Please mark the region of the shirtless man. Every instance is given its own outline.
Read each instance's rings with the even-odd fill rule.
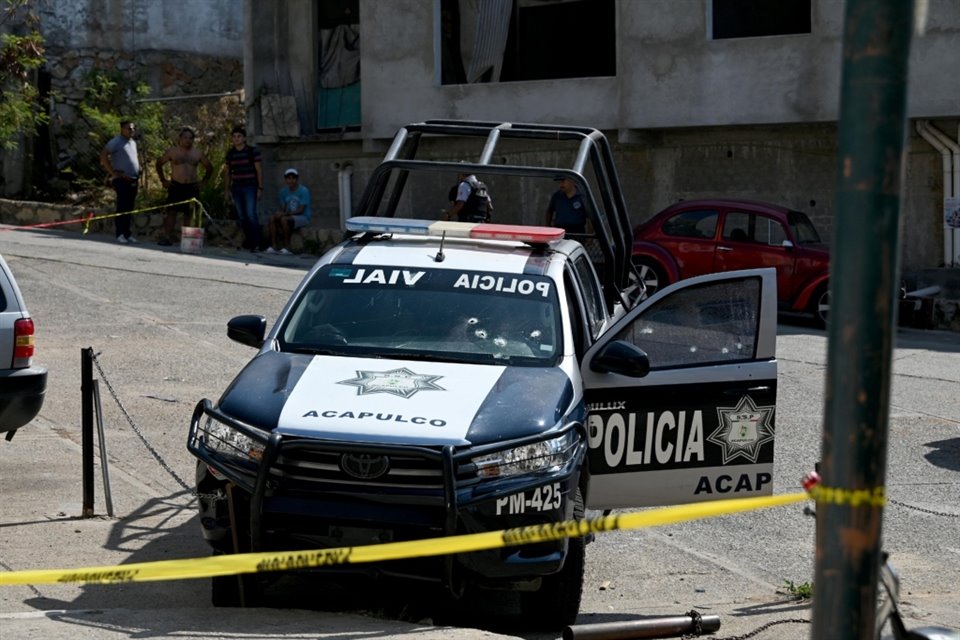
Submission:
[[[200,187],[206,184],[212,176],[213,166],[203,153],[193,147],[195,133],[189,128],[185,128],[180,131],[177,146],[171,147],[157,160],[155,164],[162,186],[168,190],[168,203],[177,203],[199,197]],[[184,211],[185,219],[191,210],[190,205],[184,204],[177,207],[168,207],[164,221],[164,235],[157,243],[162,246],[171,246],[174,235],[177,210]],[[173,168],[170,180],[165,177],[164,166],[169,162]],[[204,176],[198,180],[198,165],[204,166]]]

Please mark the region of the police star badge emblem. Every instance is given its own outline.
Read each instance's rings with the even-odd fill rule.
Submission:
[[[357,370],[357,378],[336,382],[340,384],[357,387],[357,395],[365,395],[377,393],[386,393],[405,398],[410,398],[419,391],[428,390],[438,390],[442,391],[446,389],[434,383],[443,377],[441,376],[418,374],[404,367],[382,372]]]
[[[769,406],[756,406],[749,396],[743,396],[736,407],[718,407],[719,427],[708,436],[707,440],[721,446],[723,450],[723,464],[727,464],[734,459],[740,457],[756,464],[761,445],[774,439],[774,426],[772,422],[775,407]]]

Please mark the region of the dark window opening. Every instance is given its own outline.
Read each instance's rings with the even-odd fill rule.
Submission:
[[[492,0],[476,3],[459,0],[441,0],[440,32],[441,36],[441,84],[455,84],[612,76],[616,76],[616,50],[615,5],[613,0]]]
[[[359,0],[328,0],[317,4],[318,18],[319,52],[319,79],[317,125],[318,130],[357,131],[361,121],[360,98],[360,49],[359,26]]]
[[[712,29],[713,39],[722,39],[755,37],[811,33],[811,0],[712,0]]]

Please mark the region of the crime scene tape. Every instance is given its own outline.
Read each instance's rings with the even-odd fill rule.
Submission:
[[[6,227],[1,230],[8,231],[19,231],[40,229],[75,224],[84,224],[83,234],[88,234],[90,222],[113,218],[123,215],[133,215],[190,204],[192,209],[191,217],[193,221],[193,226],[201,227],[203,217],[213,220],[200,201],[196,197],[181,201],[137,209],[127,212],[102,214],[94,216],[89,211],[75,219],[28,225]]]
[[[659,526],[797,503],[811,498],[807,492],[771,496],[734,499],[667,507],[654,510],[606,516],[578,521],[570,520],[552,524],[420,540],[328,549],[287,552],[261,552],[72,569],[55,569],[0,572],[0,586],[10,585],[63,583],[106,584],[197,578],[249,573],[315,568],[334,565],[366,563],[415,557],[426,557],[484,550],[604,532]]]

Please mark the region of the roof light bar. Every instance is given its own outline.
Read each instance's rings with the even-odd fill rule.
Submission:
[[[346,230],[356,232],[393,233],[439,237],[445,235],[450,238],[463,238],[505,240],[533,243],[547,243],[562,239],[565,233],[562,228],[497,224],[423,220],[415,219],[360,216],[351,218],[346,221]]]

